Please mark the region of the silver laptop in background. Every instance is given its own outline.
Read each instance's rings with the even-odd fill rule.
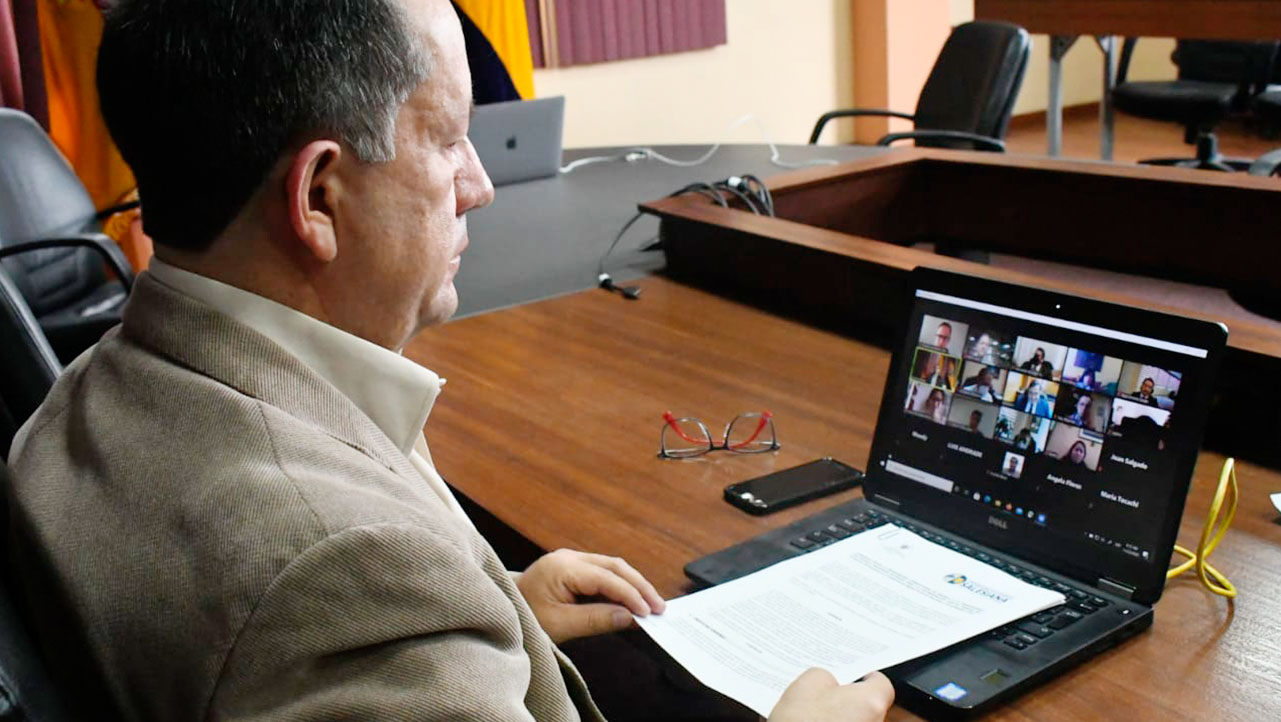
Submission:
[[[498,186],[551,176],[557,174],[561,161],[564,108],[564,96],[503,102],[480,105],[475,108],[468,135],[494,185]]]

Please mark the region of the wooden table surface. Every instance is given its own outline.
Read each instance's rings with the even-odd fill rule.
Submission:
[[[1270,39],[1281,38],[1281,3],[1276,0],[975,0],[975,18],[981,20],[1005,20],[1022,26],[1030,32],[1054,35],[1112,35],[1233,40]]]
[[[681,568],[693,559],[853,497],[854,490],[766,517],[752,517],[722,502],[724,485],[828,455],[864,468],[889,362],[889,351],[746,307],[661,278],[648,278],[640,301],[594,290],[463,319],[424,332],[405,350],[408,356],[449,379],[425,429],[436,463],[452,485],[545,551],[566,546],[624,556],[670,598],[689,590]],[[1281,474],[1268,468],[1238,464],[1242,498],[1235,525],[1212,560],[1242,591],[1235,605],[1207,592],[1190,578],[1173,582],[1158,605],[1153,629],[1048,683],[994,713],[993,718],[1017,720],[1144,719],[1281,719],[1281,525],[1267,493],[1281,491]],[[698,416],[716,429],[740,411],[772,410],[783,448],[773,454],[744,456],[720,451],[689,461],[657,458],[662,411]],[[1179,539],[1187,546],[1195,545],[1223,458],[1202,452]],[[897,707],[893,719],[915,718]]]

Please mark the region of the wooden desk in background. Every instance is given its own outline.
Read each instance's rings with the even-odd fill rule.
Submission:
[[[895,328],[909,270],[925,266],[1225,323],[1231,331],[1207,431],[1208,446],[1281,468],[1281,405],[1259,403],[1259,379],[1281,378],[1281,297],[1276,294],[1277,232],[1273,219],[1281,197],[1281,182],[1249,175],[930,149],[899,149],[836,166],[797,171],[768,178],[777,217],[760,216],[692,194],[644,203],[643,208],[660,216],[667,276],[885,344]],[[941,254],[945,252],[974,259],[990,253],[985,263]]]
[[[1061,148],[1062,116],[1061,60],[1079,36],[1095,36],[1104,54],[1103,89],[1100,107],[1101,139],[1101,158],[1111,160],[1112,153],[1113,115],[1110,95],[1115,83],[1117,36],[1229,40],[1256,40],[1281,39],[1281,3],[1274,0],[975,0],[975,18],[979,20],[1002,20],[1018,24],[1030,32],[1050,35],[1049,100],[1047,110],[1048,155],[1058,156]]]
[[[682,569],[688,561],[858,495],[854,490],[763,518],[752,517],[721,501],[724,485],[828,455],[860,467],[865,466],[890,356],[883,349],[758,311],[662,278],[649,278],[635,303],[595,290],[471,317],[423,332],[405,354],[449,379],[425,430],[442,473],[461,492],[543,550],[570,547],[624,556],[668,597],[689,591]],[[1234,606],[1187,578],[1171,583],[1159,604],[1153,629],[1022,696],[990,718],[1011,720],[1156,719],[1275,719],[1281,701],[1281,529],[1266,493],[1281,490],[1281,473],[1242,462],[1238,467],[1242,498],[1235,525],[1213,561],[1242,591]],[[739,412],[766,408],[775,414],[782,449],[774,454],[742,456],[720,451],[691,461],[661,460],[657,456],[662,411],[699,416],[715,429]],[[1179,536],[1183,544],[1195,544],[1224,458],[1202,452]],[[914,719],[897,707],[890,718]]]

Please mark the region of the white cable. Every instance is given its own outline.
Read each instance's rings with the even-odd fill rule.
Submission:
[[[693,167],[703,164],[713,156],[724,143],[718,141],[704,154],[693,160],[683,160],[668,157],[649,147],[636,147],[612,156],[598,156],[578,159],[560,168],[559,173],[566,174],[582,166],[606,162],[623,161],[632,162],[642,159],[652,159],[678,167]],[[789,168],[798,168],[819,165],[833,165],[840,162],[834,159],[816,159],[794,163],[782,161],[778,147],[771,139],[763,123],[754,114],[747,114],[737,119],[726,128],[721,135],[727,135],[748,121],[753,121],[761,132],[762,137],[771,151],[770,162],[778,167]]]

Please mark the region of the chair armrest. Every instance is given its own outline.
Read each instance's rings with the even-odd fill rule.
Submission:
[[[808,143],[812,145],[816,143],[825,125],[831,120],[846,117],[863,117],[867,116],[888,117],[894,117],[915,121],[914,115],[881,109],[845,109],[826,112],[818,119],[809,139]]]
[[[1249,175],[1270,177],[1277,174],[1279,169],[1281,169],[1281,147],[1268,152],[1262,155],[1252,163],[1248,170]]]
[[[99,221],[105,220],[115,214],[136,208],[141,205],[140,201],[135,200],[122,203],[107,207],[96,212],[94,216],[94,220]]]
[[[0,247],[0,259],[36,250],[61,247],[86,247],[98,253],[119,278],[127,293],[131,293],[134,275],[126,257],[118,245],[108,237],[102,234],[85,233],[65,237],[32,241]]]
[[[963,140],[975,143],[980,150],[999,152],[1005,152],[1005,145],[1003,141],[987,136],[962,131],[944,130],[916,130],[888,134],[884,136],[877,142],[877,146],[887,146],[900,140],[911,139]]]

